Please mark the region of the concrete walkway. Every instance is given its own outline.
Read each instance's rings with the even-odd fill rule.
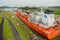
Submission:
[[[0,25],[0,40],[3,40],[3,31],[4,21],[4,17],[2,17],[2,21]]]

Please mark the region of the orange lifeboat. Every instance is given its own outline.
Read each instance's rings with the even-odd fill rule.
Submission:
[[[41,35],[49,39],[49,40],[54,38],[59,35],[60,35],[60,24],[56,24],[55,27],[50,28],[46,29],[45,29],[38,25],[34,24],[33,23],[28,21],[28,17],[26,16],[22,16],[22,14],[21,16],[22,12],[16,12],[16,16],[20,18],[27,26]]]

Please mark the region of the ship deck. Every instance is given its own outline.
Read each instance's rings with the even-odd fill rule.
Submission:
[[[27,16],[23,16],[22,17],[21,12],[16,12],[16,16],[20,18],[28,27],[35,31],[39,34],[44,36],[45,37],[49,39],[52,39],[59,35],[60,35],[60,24],[56,24],[55,27],[47,29],[45,29],[38,25],[34,24],[33,23],[28,21],[28,17]]]

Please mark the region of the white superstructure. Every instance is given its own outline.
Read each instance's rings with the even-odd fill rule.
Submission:
[[[23,12],[23,15],[28,15],[28,21],[33,23],[34,24],[40,24],[38,25],[44,28],[49,28],[53,26],[55,22],[55,20],[54,16],[53,11],[49,10],[45,10],[45,12],[42,8],[40,12],[31,13],[27,12],[29,13],[24,12],[26,13]]]

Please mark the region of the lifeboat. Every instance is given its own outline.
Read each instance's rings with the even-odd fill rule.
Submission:
[[[28,16],[27,15],[23,16],[22,14],[24,13],[20,12],[17,11],[16,14],[16,16],[22,20],[27,26],[28,27],[30,28],[39,34],[45,37],[50,40],[51,39],[55,38],[56,36],[60,35],[60,24],[56,24],[53,26],[49,28],[47,28],[47,29],[42,27],[40,23],[40,26],[39,24],[35,24],[31,22],[28,20]],[[58,21],[60,22],[60,18]],[[51,21],[52,21],[52,20],[51,19]]]

